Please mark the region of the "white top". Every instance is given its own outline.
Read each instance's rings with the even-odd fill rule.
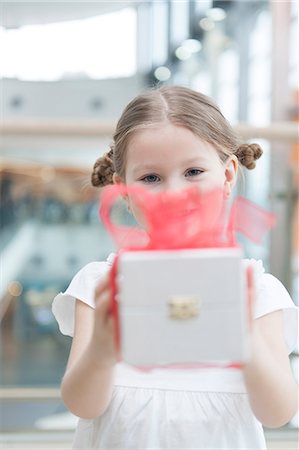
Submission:
[[[120,362],[116,367],[113,397],[110,404],[103,416],[92,420],[79,419],[73,449],[113,449],[117,450],[146,449],[244,449],[252,448],[261,450],[266,448],[262,427],[251,411],[241,370],[220,368],[190,369],[157,369],[147,372],[143,372]],[[66,291],[57,295],[53,303],[53,311],[62,333],[72,337],[74,326],[74,305],[77,298],[94,308],[94,289],[98,282],[111,266],[114,257],[112,253],[105,262],[91,262],[76,274]],[[255,266],[257,289],[257,295],[255,307],[255,318],[277,310],[283,310],[285,327],[284,332],[286,344],[290,353],[297,344],[298,322],[297,309],[283,285],[274,276],[264,273],[264,269],[261,261],[249,260]],[[248,265],[249,259],[243,262]]]

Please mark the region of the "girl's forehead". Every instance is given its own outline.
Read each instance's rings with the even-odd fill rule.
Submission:
[[[127,153],[126,157],[127,163],[142,160],[146,161],[156,159],[160,160],[164,158],[179,159],[184,159],[201,158],[207,160],[218,158],[218,153],[213,145],[203,140],[188,129],[170,124],[157,126],[140,130],[134,133],[127,145]]]
[[[138,141],[138,142],[142,141],[153,140],[156,142],[162,141],[161,142],[177,140],[177,139],[184,140],[198,140],[199,138],[197,135],[187,128],[169,123],[170,122],[164,122],[160,124],[154,124],[135,130],[131,139],[131,142]]]
[[[134,177],[139,175],[144,172],[157,171],[170,172],[174,170],[184,170],[191,167],[216,168],[221,166],[219,155],[212,145],[199,139],[194,141],[164,139],[161,135],[150,140],[150,134],[146,134],[146,140],[140,132],[139,138],[132,142],[134,143],[128,146],[126,154],[125,167],[126,177]]]

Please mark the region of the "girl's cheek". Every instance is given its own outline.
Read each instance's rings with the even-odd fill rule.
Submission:
[[[221,171],[219,174],[212,176],[208,176],[202,179],[200,184],[200,188],[201,192],[205,193],[217,189],[222,190],[224,189],[225,177],[224,175]]]

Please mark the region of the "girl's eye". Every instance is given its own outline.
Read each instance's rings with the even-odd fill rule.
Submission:
[[[195,168],[192,168],[187,171],[185,175],[188,176],[192,177],[200,175],[202,172],[203,174],[203,170]]]
[[[151,174],[149,175],[148,175],[142,178],[141,181],[145,181],[144,182],[149,184],[151,183],[155,183],[159,181],[159,177],[157,175]]]

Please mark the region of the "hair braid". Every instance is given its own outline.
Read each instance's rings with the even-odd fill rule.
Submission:
[[[91,176],[91,182],[93,186],[98,187],[102,187],[109,184],[113,184],[113,176],[115,172],[114,165],[114,149],[113,145],[110,145],[110,151],[106,153],[97,159],[93,167],[93,170]]]
[[[255,169],[256,165],[255,161],[260,158],[263,152],[259,144],[253,143],[251,144],[244,144],[240,145],[235,153],[234,153],[237,157],[240,163],[248,169],[250,170]]]

